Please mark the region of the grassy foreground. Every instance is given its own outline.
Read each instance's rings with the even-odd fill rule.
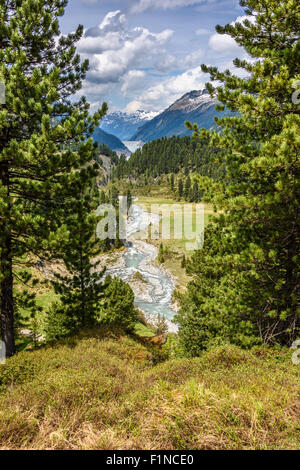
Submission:
[[[107,334],[101,330],[94,330],[65,340],[54,346],[47,346],[31,352],[21,352],[0,367],[0,449],[295,449],[300,448],[300,367],[292,364],[290,351],[282,352],[260,349],[250,352],[243,351],[235,347],[224,347],[205,353],[199,359],[174,359],[154,366],[153,353],[137,339],[122,335]]]

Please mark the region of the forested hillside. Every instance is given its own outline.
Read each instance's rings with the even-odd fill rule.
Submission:
[[[216,156],[221,151],[211,147],[206,139],[194,139],[188,136],[180,138],[175,136],[171,138],[162,138],[146,144],[140,149],[136,150],[127,161],[123,160],[119,162],[114,173],[118,178],[129,176],[135,177],[144,174],[155,178],[164,174],[177,173],[183,171],[186,176],[190,172],[197,172],[202,175],[212,177],[216,179],[223,177],[225,173],[224,166],[219,160],[217,163]]]
[[[98,143],[99,145],[103,144],[107,146],[112,150],[121,153],[121,152],[129,156],[130,152],[126,146],[114,135],[110,134],[99,128],[96,128],[93,133],[93,137],[94,141]]]
[[[194,90],[185,94],[179,99],[165,110],[139,128],[135,134],[130,138],[133,140],[139,140],[145,142],[149,142],[164,137],[171,137],[175,135],[182,137],[189,134],[188,130],[184,124],[186,120],[198,123],[200,127],[208,129],[215,127],[215,123],[214,118],[216,115],[220,117],[226,113],[216,111],[217,99],[211,97],[205,88],[204,90]]]

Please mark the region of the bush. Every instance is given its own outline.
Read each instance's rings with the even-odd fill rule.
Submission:
[[[127,332],[133,332],[135,325],[138,320],[138,315],[134,305],[134,294],[130,286],[125,282],[117,278],[107,278],[106,283],[107,287],[105,288],[104,295],[105,300],[100,310],[99,322],[103,325],[107,325],[120,327]]]
[[[47,312],[47,316],[45,329],[46,341],[51,342],[67,336],[79,328],[78,319],[69,313],[66,307],[59,303],[55,301]]]

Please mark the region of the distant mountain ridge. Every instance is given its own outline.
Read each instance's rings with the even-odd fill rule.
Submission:
[[[101,125],[101,129],[106,132],[112,134],[116,136],[122,141],[126,141],[131,140],[131,136],[136,133],[139,128],[149,121],[155,117],[159,113],[151,112],[147,112],[139,110],[131,114],[119,111],[108,114],[102,121]]]
[[[110,134],[106,132],[102,129],[97,127],[94,131],[93,135],[93,139],[100,144],[104,144],[106,145],[112,150],[119,154],[122,153],[128,156],[131,154],[131,153],[127,147],[123,144],[119,138],[114,135]]]
[[[184,124],[186,120],[197,123],[201,129],[201,127],[209,129],[215,125],[214,116],[222,116],[224,113],[216,111],[215,107],[218,102],[216,98],[212,99],[207,90],[194,90],[185,94],[168,108],[140,127],[136,133],[132,135],[130,140],[148,142],[163,137],[191,135],[191,132],[186,128]]]

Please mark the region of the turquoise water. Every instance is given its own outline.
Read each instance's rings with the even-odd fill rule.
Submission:
[[[146,214],[139,206],[135,205],[132,208],[130,220],[127,233],[128,237],[126,244],[127,248],[126,253],[122,255],[125,262],[125,266],[120,268],[110,269],[107,272],[113,276],[117,276],[125,281],[129,281],[136,272],[139,272],[147,282],[145,285],[145,294],[146,298],[139,293],[135,293],[135,303],[138,308],[147,313],[154,316],[160,315],[164,315],[170,322],[176,313],[171,307],[171,298],[175,287],[172,280],[165,274],[163,270],[156,266],[153,266],[152,261],[157,257],[157,249],[152,245],[144,241],[134,240],[132,236],[137,232],[144,229],[151,223],[156,223],[160,220],[156,214]]]

